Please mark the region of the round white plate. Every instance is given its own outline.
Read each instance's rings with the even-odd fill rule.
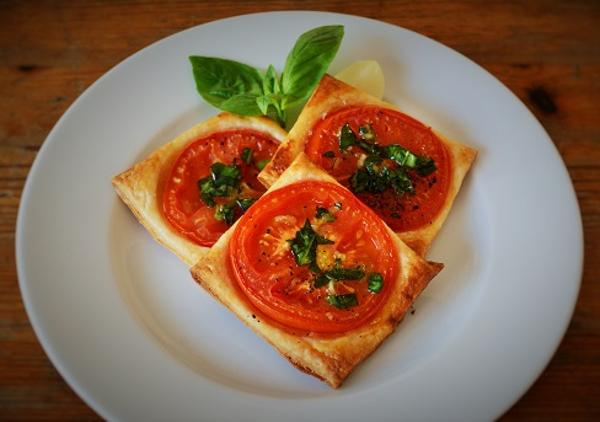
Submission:
[[[92,85],[67,111],[48,136],[32,168],[22,198],[17,227],[17,263],[22,294],[31,322],[48,356],[74,390],[103,417],[113,420],[415,420],[476,420],[496,418],[523,394],[547,364],[566,329],[577,296],[582,266],[582,231],[578,206],[567,172],[548,135],[522,103],[494,77],[461,55],[421,35],[388,24],[348,15],[307,12],[283,12],[240,16],[195,27],[158,42],[125,60]],[[416,303],[416,314],[408,315],[397,331],[336,391],[291,367],[286,361],[194,283],[183,264],[151,239],[113,192],[110,179],[183,130],[217,112],[196,94],[188,57],[196,53],[234,59],[264,68],[271,62],[281,71],[286,55],[300,33],[315,26],[338,23],[345,25],[346,36],[330,70],[334,73],[357,59],[376,59],[386,74],[385,98],[451,138],[476,147],[480,153],[429,256],[447,266]]]

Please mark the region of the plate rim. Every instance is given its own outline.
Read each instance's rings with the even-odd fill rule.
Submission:
[[[31,196],[32,185],[47,151],[56,138],[55,134],[66,122],[70,113],[77,108],[81,101],[93,93],[103,81],[119,70],[124,64],[143,54],[149,49],[202,27],[221,24],[226,21],[261,15],[282,15],[297,14],[312,15],[317,14],[371,21],[373,23],[404,31],[426,39],[461,57],[482,72],[510,95],[534,123],[544,135],[554,154],[561,162],[561,167],[569,183],[569,195],[578,215],[576,236],[578,240],[578,281],[573,292],[573,297],[569,299],[570,305],[569,318],[565,319],[553,348],[548,351],[548,356],[527,385],[514,394],[514,399],[508,407],[504,407],[497,417],[509,410],[537,380],[551,361],[566,334],[576,306],[581,287],[584,261],[584,236],[580,205],[566,165],[555,144],[541,123],[526,105],[503,83],[483,67],[468,57],[434,39],[407,28],[375,19],[357,15],[323,11],[301,10],[288,10],[284,11],[258,12],[231,16],[195,25],[169,35],[153,42],[121,60],[104,73],[84,90],[63,113],[47,135],[30,168],[23,189],[18,210],[15,228],[15,253],[18,282],[22,300],[33,330],[46,355],[66,383],[85,403],[102,417],[111,420],[115,419],[108,407],[100,404],[70,373],[62,359],[57,355],[51,341],[40,328],[39,314],[33,309],[31,293],[28,289],[25,275],[27,270],[24,266],[25,243],[24,237],[25,212]]]

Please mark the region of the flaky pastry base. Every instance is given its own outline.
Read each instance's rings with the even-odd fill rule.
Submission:
[[[259,180],[266,186],[271,186],[300,153],[304,151],[305,145],[311,135],[313,127],[330,113],[344,107],[372,105],[403,112],[395,106],[376,98],[328,75],[325,75],[307,103],[286,138],[279,147],[271,161],[258,176]],[[450,156],[452,173],[446,200],[436,217],[428,224],[413,231],[397,232],[401,239],[423,257],[426,253],[433,240],[441,228],[450,210],[464,178],[476,156],[477,150],[450,140],[434,131],[446,146]]]
[[[192,276],[210,293],[256,333],[267,341],[295,366],[301,370],[323,380],[336,389],[357,365],[368,356],[392,333],[414,301],[436,274],[443,268],[443,264],[427,262],[404,243],[388,228],[398,253],[400,268],[398,278],[387,301],[378,314],[364,326],[337,335],[320,335],[313,333],[301,333],[289,330],[265,316],[248,301],[232,277],[228,264],[229,244],[235,228],[234,224],[217,242],[198,264],[191,268]],[[301,181],[314,180],[338,183],[312,162],[301,152],[297,158],[271,187],[268,192]]]
[[[148,231],[154,239],[173,252],[189,267],[193,265],[208,251],[208,247],[200,246],[178,232],[165,218],[162,212],[162,185],[164,180],[169,174],[173,163],[188,144],[212,133],[235,129],[252,129],[269,134],[278,141],[282,141],[287,133],[270,119],[259,117],[247,117],[226,113],[222,113],[187,130],[154,152],[147,158],[112,179],[112,183],[118,195],[131,210],[137,219]]]

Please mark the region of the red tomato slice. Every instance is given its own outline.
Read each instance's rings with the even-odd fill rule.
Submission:
[[[242,171],[242,182],[248,185],[244,196],[258,198],[266,191],[256,178],[259,171],[254,163],[271,158],[279,143],[265,133],[247,129],[240,129],[215,133],[191,143],[181,153],[174,163],[163,187],[163,213],[169,223],[190,240],[202,246],[212,246],[229,227],[225,222],[216,220],[214,216],[215,208],[207,205],[201,200],[197,181],[210,175],[210,168],[213,163],[218,162],[229,165],[235,161]],[[240,159],[244,148],[252,148],[252,162],[248,165]],[[217,204],[226,200],[216,198]]]
[[[385,303],[394,284],[399,270],[396,248],[384,223],[368,208],[345,189],[332,183],[313,181],[306,181],[290,185],[265,195],[242,216],[235,229],[229,245],[229,261],[233,277],[250,302],[265,314],[286,327],[320,333],[334,333],[346,331],[360,326],[370,320]],[[316,288],[313,283],[315,276],[308,267],[297,265],[288,242],[304,224],[307,218],[317,233],[335,242],[330,245],[321,245],[317,247],[318,264],[321,269],[326,270],[332,267],[337,257],[345,269],[363,264],[366,276],[362,280],[333,282],[334,293],[329,285]],[[346,309],[338,309],[328,303],[327,296],[332,293],[339,295],[355,293],[358,304]],[[384,280],[383,288],[377,293],[371,293],[368,289],[367,275],[375,272],[380,273]],[[315,217],[317,207],[327,208],[336,219],[330,222]]]
[[[415,190],[415,194],[396,194],[391,188],[381,194],[363,193],[356,194],[360,199],[378,213],[395,232],[413,230],[428,224],[436,217],[444,204],[448,191],[451,174],[451,165],[448,151],[443,143],[430,129],[411,117],[394,110],[370,106],[368,107],[347,107],[329,114],[315,126],[305,148],[307,155],[344,185],[349,187],[349,178],[357,170],[360,157],[364,153],[359,147],[350,147],[347,152],[341,153],[339,145],[339,135],[342,127],[347,123],[357,135],[360,127],[370,124],[375,134],[377,144],[383,145],[398,144],[417,155],[428,156],[434,160],[437,170],[428,176],[422,177],[414,171],[409,171]]]

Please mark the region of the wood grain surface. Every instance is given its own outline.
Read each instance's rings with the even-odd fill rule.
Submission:
[[[46,357],[30,326],[19,293],[14,253],[15,223],[22,189],[33,159],[51,128],[74,100],[93,82],[114,65],[148,44],[181,30],[220,18],[259,11],[300,9],[334,11],[364,16],[395,24],[418,32],[439,41],[472,59],[505,83],[533,112],[549,133],[565,162],[574,184],[581,209],[585,234],[585,267],[579,299],[567,333],[550,364],[529,391],[502,418],[506,420],[550,419],[555,420],[600,420],[600,194],[600,1],[531,1],[515,2],[429,1],[423,2],[347,1],[105,1],[97,0],[81,2],[0,1],[0,420],[93,420],[99,418],[65,383]],[[517,169],[525,174],[535,166],[535,157],[530,157],[526,168]]]

